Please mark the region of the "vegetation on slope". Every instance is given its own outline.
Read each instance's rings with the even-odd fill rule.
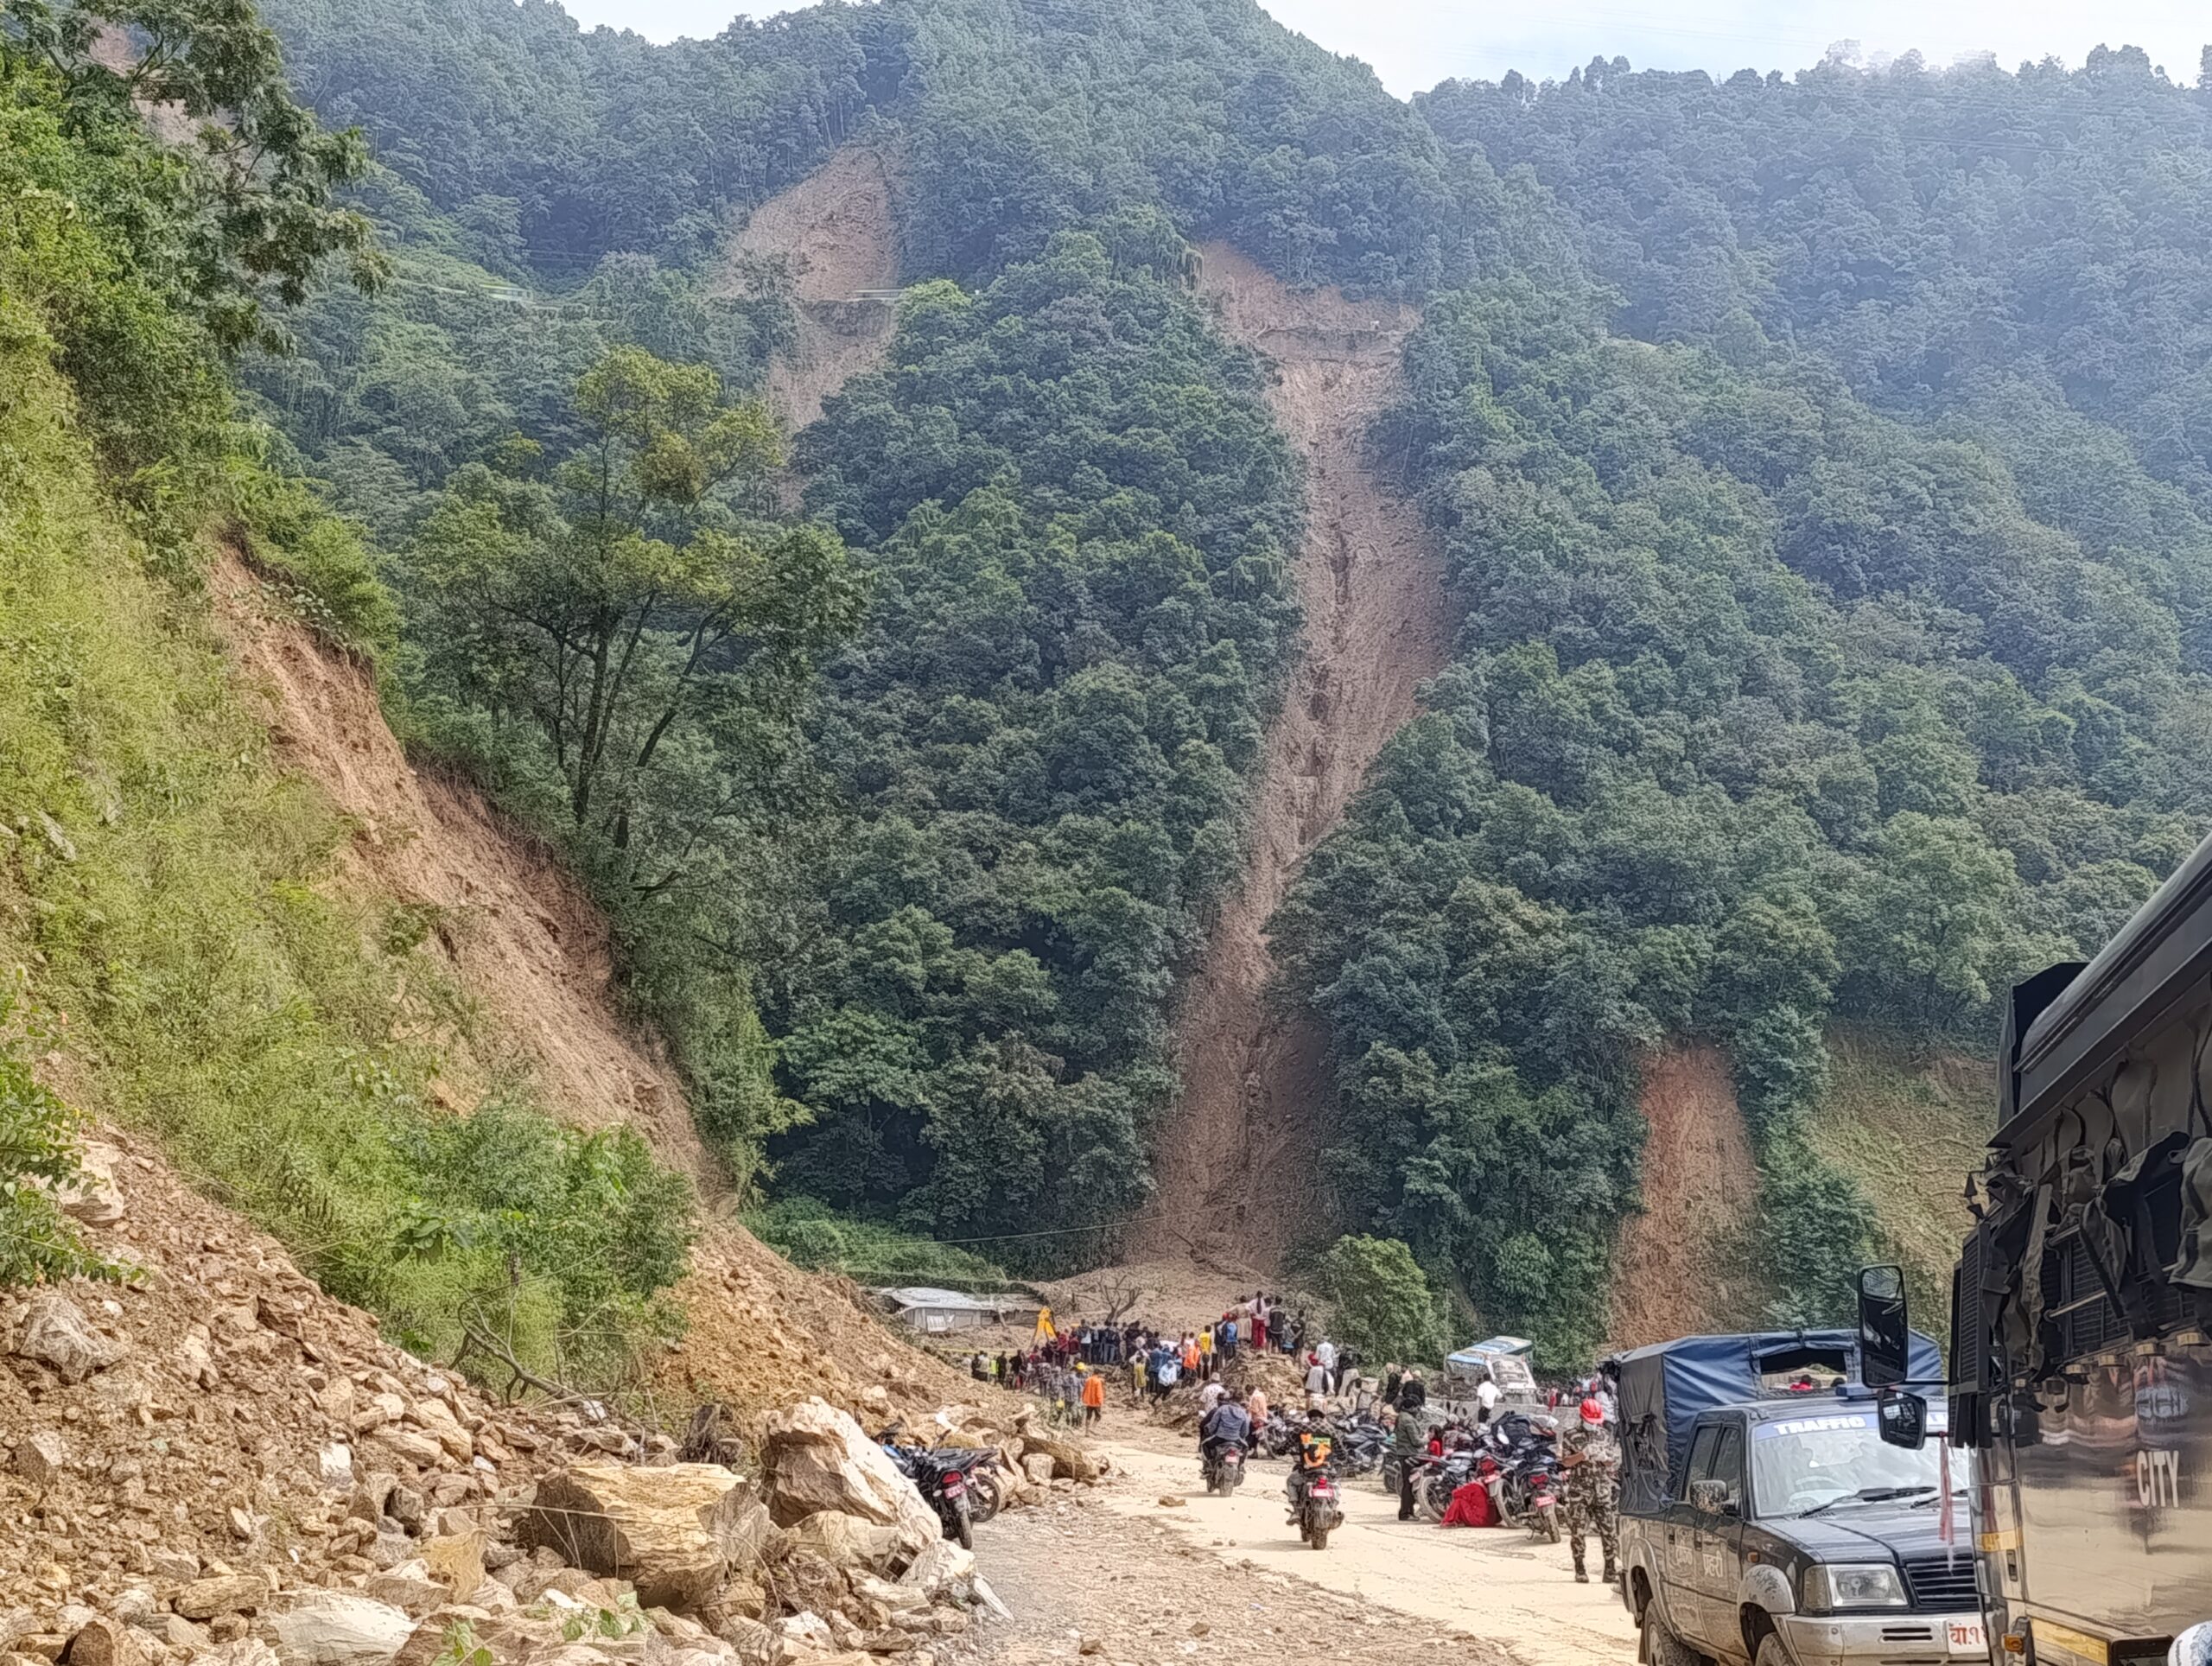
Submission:
[[[804,748],[765,784],[709,746],[690,762],[750,794],[678,931],[613,881],[639,987],[682,1040],[702,989],[746,1141],[777,1125],[783,1186],[963,1237],[1110,1219],[1143,1197],[1143,1130],[1168,1088],[1158,1034],[1210,895],[1233,865],[1240,795],[1291,624],[1277,564],[1295,497],[1250,382],[1181,298],[1190,237],[1226,235],[1287,276],[1426,295],[1409,406],[1377,438],[1444,533],[1471,620],[1461,653],[1281,922],[1285,958],[1331,1025],[1344,1135],[1326,1160],[1353,1228],[1402,1237],[1432,1274],[1564,1360],[1598,1340],[1611,1224],[1634,1190],[1637,1058],[1674,1035],[1724,1042],[1757,1132],[1783,1312],[1829,1311],[1883,1206],[1837,1179],[1824,1028],[1838,1017],[1910,1045],[1986,1048],[1997,995],[2020,971],[2094,946],[2184,851],[2206,819],[2209,528],[2194,417],[2208,244],[2196,232],[2205,99],[2113,53],[2078,72],[1821,68],[1796,79],[1643,76],[1600,63],[1560,87],[1448,86],[1409,111],[1238,0],[906,0],[812,11],[670,49],[571,27],[549,6],[275,3],[327,107],[372,124],[397,176],[378,211],[431,256],[607,284],[557,378],[515,346],[573,329],[544,312],[446,341],[431,317],[362,311],[318,344],[328,391],[264,383],[315,460],[420,560],[475,460],[500,474],[507,422],[563,464],[582,441],[562,389],[612,341],[718,366],[740,388],[779,336],[775,301],[718,312],[677,270],[719,220],[800,174],[843,133],[880,119],[900,129],[905,253],[912,292],[888,372],[850,391],[798,444],[815,513],[847,540],[872,595]],[[448,739],[499,705],[427,655],[408,678]],[[434,73],[412,28],[450,36]]]
[[[1173,237],[1141,218],[1098,237],[1069,233],[974,296],[942,283],[909,292],[887,372],[850,386],[804,442],[811,503],[868,547],[874,604],[867,628],[832,673],[817,747],[849,807],[793,880],[791,925],[762,941],[764,1013],[783,1038],[784,1084],[818,1120],[785,1152],[785,1183],[847,1208],[899,1209],[909,1223],[955,1237],[1065,1227],[1128,1212],[1144,1198],[1146,1126],[1172,1090],[1164,1053],[1173,968],[1196,944],[1205,904],[1234,871],[1243,785],[1256,759],[1264,706],[1294,625],[1283,555],[1297,530],[1292,469],[1260,400],[1257,365],[1214,336],[1173,280]],[[1039,1239],[1062,1262],[1083,1245]]]
[[[1470,608],[1462,663],[1436,687],[1435,709],[1396,738],[1345,833],[1317,859],[1284,927],[1296,974],[1332,1024],[1349,1119],[1340,1168],[1354,1207],[1463,1273],[1484,1313],[1530,1327],[1564,1358],[1595,1342],[1609,1223],[1632,1179],[1636,1059],[1668,1035],[1708,1033],[1727,1043],[1767,1172],[1766,1232],[1792,1312],[1831,1311],[1866,1236],[1866,1210],[1803,1143],[1827,1073],[1822,1027],[1838,1013],[1909,1038],[1980,1045],[2012,980],[2099,943],[2187,851],[2209,811],[2190,737],[2212,716],[2212,685],[2186,662],[2168,596],[2191,593],[2187,568],[2127,569],[2029,515],[2005,467],[1981,448],[1874,416],[1815,359],[1748,361],[1608,334],[1597,304],[1511,283],[1435,302],[1410,357],[1415,397],[1389,436],[1422,480]]]
[[[271,113],[262,175],[229,169],[226,137],[207,160],[154,148],[129,104],[130,84],[86,58],[94,15],[68,9],[57,20],[19,8],[0,41],[0,961],[20,967],[67,1079],[92,1110],[152,1129],[214,1189],[285,1239],[329,1290],[378,1311],[413,1347],[448,1350],[471,1320],[507,1335],[526,1359],[596,1373],[612,1367],[685,1256],[687,1193],[628,1134],[574,1137],[535,1112],[518,1083],[466,1118],[432,1110],[433,1032],[467,1015],[412,955],[422,922],[332,884],[346,831],[315,793],[272,766],[265,735],[237,703],[207,619],[200,527],[219,522],[310,601],[327,629],[372,630],[390,614],[353,535],[256,461],[261,438],[233,419],[223,352],[271,333],[276,304],[353,233],[319,207],[347,150],[282,105],[266,35],[218,18],[203,34],[178,30],[168,91],[185,94],[196,63],[226,109]],[[23,1077],[12,1033],[0,1079],[12,1103],[46,1102]],[[291,221],[281,249],[261,240]]]
[[[1866,397],[1904,413],[1960,416],[1976,433],[2026,418],[2022,437],[2069,436],[2073,456],[2055,480],[2022,474],[2038,511],[2088,538],[2094,528],[2150,547],[2177,536],[2167,506],[2131,482],[2101,487],[2091,458],[2115,439],[2201,507],[2212,506],[2211,406],[2212,247],[2212,48],[2194,86],[2167,78],[2138,49],[2098,48],[2073,72],[2050,60],[2007,73],[1992,61],[1930,71],[1914,54],[1872,73],[1838,55],[1796,77],[1630,73],[1624,60],[1595,61],[1561,84],[1446,82],[1420,102],[1433,125],[1504,169],[1526,162],[1569,212],[1592,270],[1625,298],[1622,327],[1645,339],[1725,341],[1758,331],[1820,355]]]
[[[1808,1142],[1832,1167],[1855,1178],[1871,1212],[1876,1255],[1904,1267],[1913,1310],[1925,1329],[1948,1311],[1952,1272],[1971,1220],[1965,1205],[1963,1179],[1975,1168],[1996,1121],[1997,1084],[1989,1064],[1947,1052],[1919,1052],[1878,1033],[1847,1029],[1830,1033],[1830,1084],[1818,1116],[1807,1122]]]
[[[1464,279],[1500,256],[1504,188],[1480,160],[1452,155],[1361,63],[1329,54],[1278,26],[1251,0],[892,0],[873,6],[821,5],[662,48],[610,29],[582,33],[553,5],[492,0],[269,0],[310,97],[330,120],[361,124],[384,161],[458,226],[472,257],[499,270],[580,277],[609,251],[636,251],[680,263],[705,251],[730,211],[765,200],[875,116],[906,130],[905,255],[910,277],[977,280],[1041,254],[1058,232],[1094,227],[1138,204],[1160,207],[1190,240],[1224,236],[1289,277],[1415,291]]]

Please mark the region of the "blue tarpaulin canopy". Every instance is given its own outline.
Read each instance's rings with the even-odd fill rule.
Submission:
[[[1855,1330],[1838,1330],[1694,1336],[1636,1350],[1619,1357],[1619,1415],[1623,1441],[1622,1502],[1625,1508],[1647,1510],[1658,1507],[1680,1492],[1692,1425],[1706,1410],[1789,1392],[1788,1380],[1806,1370],[1835,1374],[1854,1387],[1861,1382]],[[1939,1350],[1932,1339],[1915,1331],[1909,1340],[1908,1374],[1913,1383],[1936,1385],[1943,1376]]]

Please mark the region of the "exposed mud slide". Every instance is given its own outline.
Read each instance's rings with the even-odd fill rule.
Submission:
[[[1307,854],[1338,823],[1370,762],[1415,708],[1416,689],[1446,664],[1454,625],[1440,563],[1414,507],[1376,480],[1362,455],[1368,424],[1399,391],[1402,342],[1419,321],[1409,307],[1348,300],[1335,290],[1294,291],[1225,245],[1205,248],[1201,287],[1228,335],[1262,353],[1276,367],[1269,405],[1306,465],[1307,531],[1294,569],[1306,626],[1302,656],[1268,738],[1251,823],[1249,862],[1241,888],[1226,900],[1178,1019],[1179,1102],[1156,1147],[1160,1215],[1201,1261],[1230,1246],[1239,1257],[1267,1261],[1283,1246],[1307,1201],[1325,1102],[1325,1040],[1311,1017],[1272,1008],[1266,926]]]
[[[650,1043],[619,1022],[613,997],[613,961],[606,919],[558,860],[466,785],[414,770],[388,727],[365,669],[322,648],[304,628],[263,604],[261,585],[236,557],[225,556],[210,575],[218,618],[282,760],[315,782],[355,826],[346,861],[381,895],[435,911],[427,944],[491,1021],[460,1058],[487,1072],[515,1061],[525,1065],[563,1119],[586,1127],[635,1122],[664,1160],[703,1178],[709,1167],[692,1129],[675,1074]],[[452,1083],[464,1099],[485,1084]]]
[[[1654,1055],[1644,1063],[1641,1108],[1650,1127],[1643,1160],[1643,1210],[1624,1220],[1616,1245],[1609,1339],[1616,1346],[1630,1347],[1706,1331],[1733,1329],[1756,1302],[1758,1283],[1748,1260],[1759,1171],[1724,1056],[1710,1046],[1693,1046]]]
[[[721,283],[725,293],[737,293],[787,274],[796,305],[797,341],[770,371],[767,391],[772,404],[795,433],[819,417],[823,402],[853,376],[876,367],[888,347],[894,317],[889,296],[899,282],[892,167],[882,150],[856,146],[840,150],[813,174],[755,209],[731,242]]]
[[[322,647],[299,625],[264,602],[262,586],[236,556],[224,556],[210,575],[217,616],[249,698],[257,698],[280,758],[323,790],[355,827],[344,858],[349,877],[379,895],[436,910],[427,946],[486,1020],[451,1057],[456,1078],[517,1065],[527,1070],[556,1115],[575,1126],[636,1125],[664,1161],[690,1173],[711,1198],[716,1176],[694,1132],[679,1080],[651,1038],[623,1022],[614,1001],[613,957],[606,919],[558,858],[467,785],[416,771],[389,730],[366,669]],[[749,1417],[813,1392],[880,1421],[890,1410],[918,1416],[975,1387],[880,1324],[849,1282],[799,1271],[733,1222],[713,1220],[694,1249],[691,1273],[671,1294],[690,1322],[681,1350],[649,1364],[650,1374],[680,1408],[691,1396],[722,1399]],[[467,1109],[483,1082],[450,1082],[455,1109]]]

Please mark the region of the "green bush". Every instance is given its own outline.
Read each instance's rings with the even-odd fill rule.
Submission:
[[[843,1274],[875,1284],[913,1284],[991,1291],[1006,1290],[1013,1282],[1002,1269],[982,1256],[887,1226],[840,1214],[815,1199],[791,1195],[747,1214],[745,1223],[759,1237],[801,1267]]]
[[[1847,1323],[1853,1311],[1856,1272],[1872,1257],[1873,1211],[1858,1185],[1810,1148],[1794,1129],[1770,1136],[1762,1153],[1759,1197],[1759,1250],[1777,1293],[1769,1315],[1775,1323],[1797,1327]]]
[[[76,1114],[35,1078],[28,1055],[29,1044],[41,1033],[35,1014],[28,1008],[20,978],[0,983],[0,1289],[70,1278],[120,1276],[121,1269],[88,1250],[74,1224],[60,1210],[56,1194],[80,1175]]]

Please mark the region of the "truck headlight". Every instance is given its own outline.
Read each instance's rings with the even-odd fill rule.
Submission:
[[[1815,1564],[1805,1569],[1802,1598],[1807,1609],[1823,1612],[1850,1609],[1908,1606],[1908,1599],[1895,1566],[1887,1562],[1871,1564]]]

